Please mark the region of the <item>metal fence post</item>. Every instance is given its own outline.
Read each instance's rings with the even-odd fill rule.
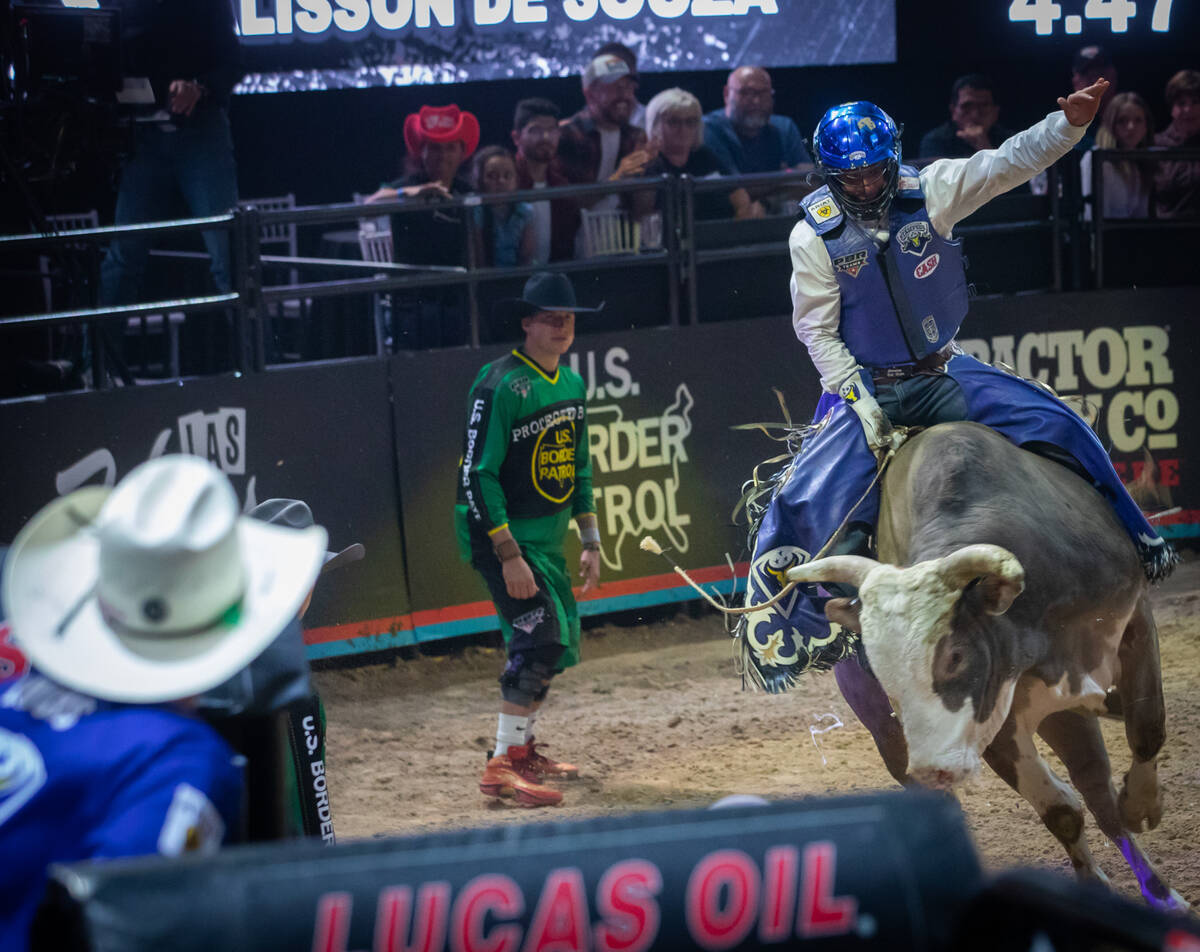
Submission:
[[[262,275],[259,211],[253,206],[239,206],[234,209],[235,285],[239,298],[235,310],[236,365],[244,372],[250,370],[258,372],[265,368],[265,344],[261,293]]]
[[[682,225],[681,246],[687,283],[688,303],[688,323],[693,325],[698,324],[698,272],[694,228],[694,182],[690,175],[681,175],[680,179],[682,187]]]
[[[682,280],[679,251],[678,196],[679,186],[678,177],[663,175],[665,190],[662,213],[663,246],[667,254],[668,305],[670,326],[678,328],[680,313],[680,287]]]

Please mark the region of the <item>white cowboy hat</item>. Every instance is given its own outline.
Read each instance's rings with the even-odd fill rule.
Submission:
[[[2,593],[14,639],[39,671],[62,685],[102,699],[133,703],[154,703],[197,695],[228,679],[255,658],[295,616],[321,570],[327,537],[323,528],[285,529],[241,516],[232,485],[218,469],[198,457],[175,455],[157,458],[137,467],[113,489],[91,486],[54,501],[36,514],[17,536],[5,564]]]

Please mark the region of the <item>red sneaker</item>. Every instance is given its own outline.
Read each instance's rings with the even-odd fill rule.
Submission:
[[[542,783],[539,775],[535,773],[530,762],[531,747],[527,746],[515,746],[508,749],[507,753],[493,757],[488,761],[479,785],[482,793],[487,796],[499,798],[513,798],[519,805],[533,807],[558,805],[562,800],[561,792]]]
[[[577,779],[580,771],[576,765],[563,762],[558,762],[547,757],[538,751],[537,747],[546,745],[535,743],[535,738],[531,736],[526,746],[529,752],[528,757],[528,762],[532,771],[541,778],[572,779]]]

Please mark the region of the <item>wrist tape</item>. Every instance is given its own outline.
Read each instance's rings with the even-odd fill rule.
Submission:
[[[511,538],[499,543],[494,546],[493,550],[498,560],[502,563],[518,558],[522,557],[522,551],[516,540]]]

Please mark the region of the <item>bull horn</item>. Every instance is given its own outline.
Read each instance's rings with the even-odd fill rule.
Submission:
[[[820,559],[788,569],[786,574],[789,581],[806,582],[835,582],[852,585],[859,589],[868,574],[881,563],[866,557],[854,555],[839,555]]]
[[[1000,615],[1007,611],[1013,601],[1024,589],[1025,574],[1022,566],[1014,554],[1001,547],[989,544],[976,544],[961,548],[940,560],[939,576],[950,589],[962,589],[975,578],[985,577],[986,581],[984,589],[984,608],[989,614]]]

